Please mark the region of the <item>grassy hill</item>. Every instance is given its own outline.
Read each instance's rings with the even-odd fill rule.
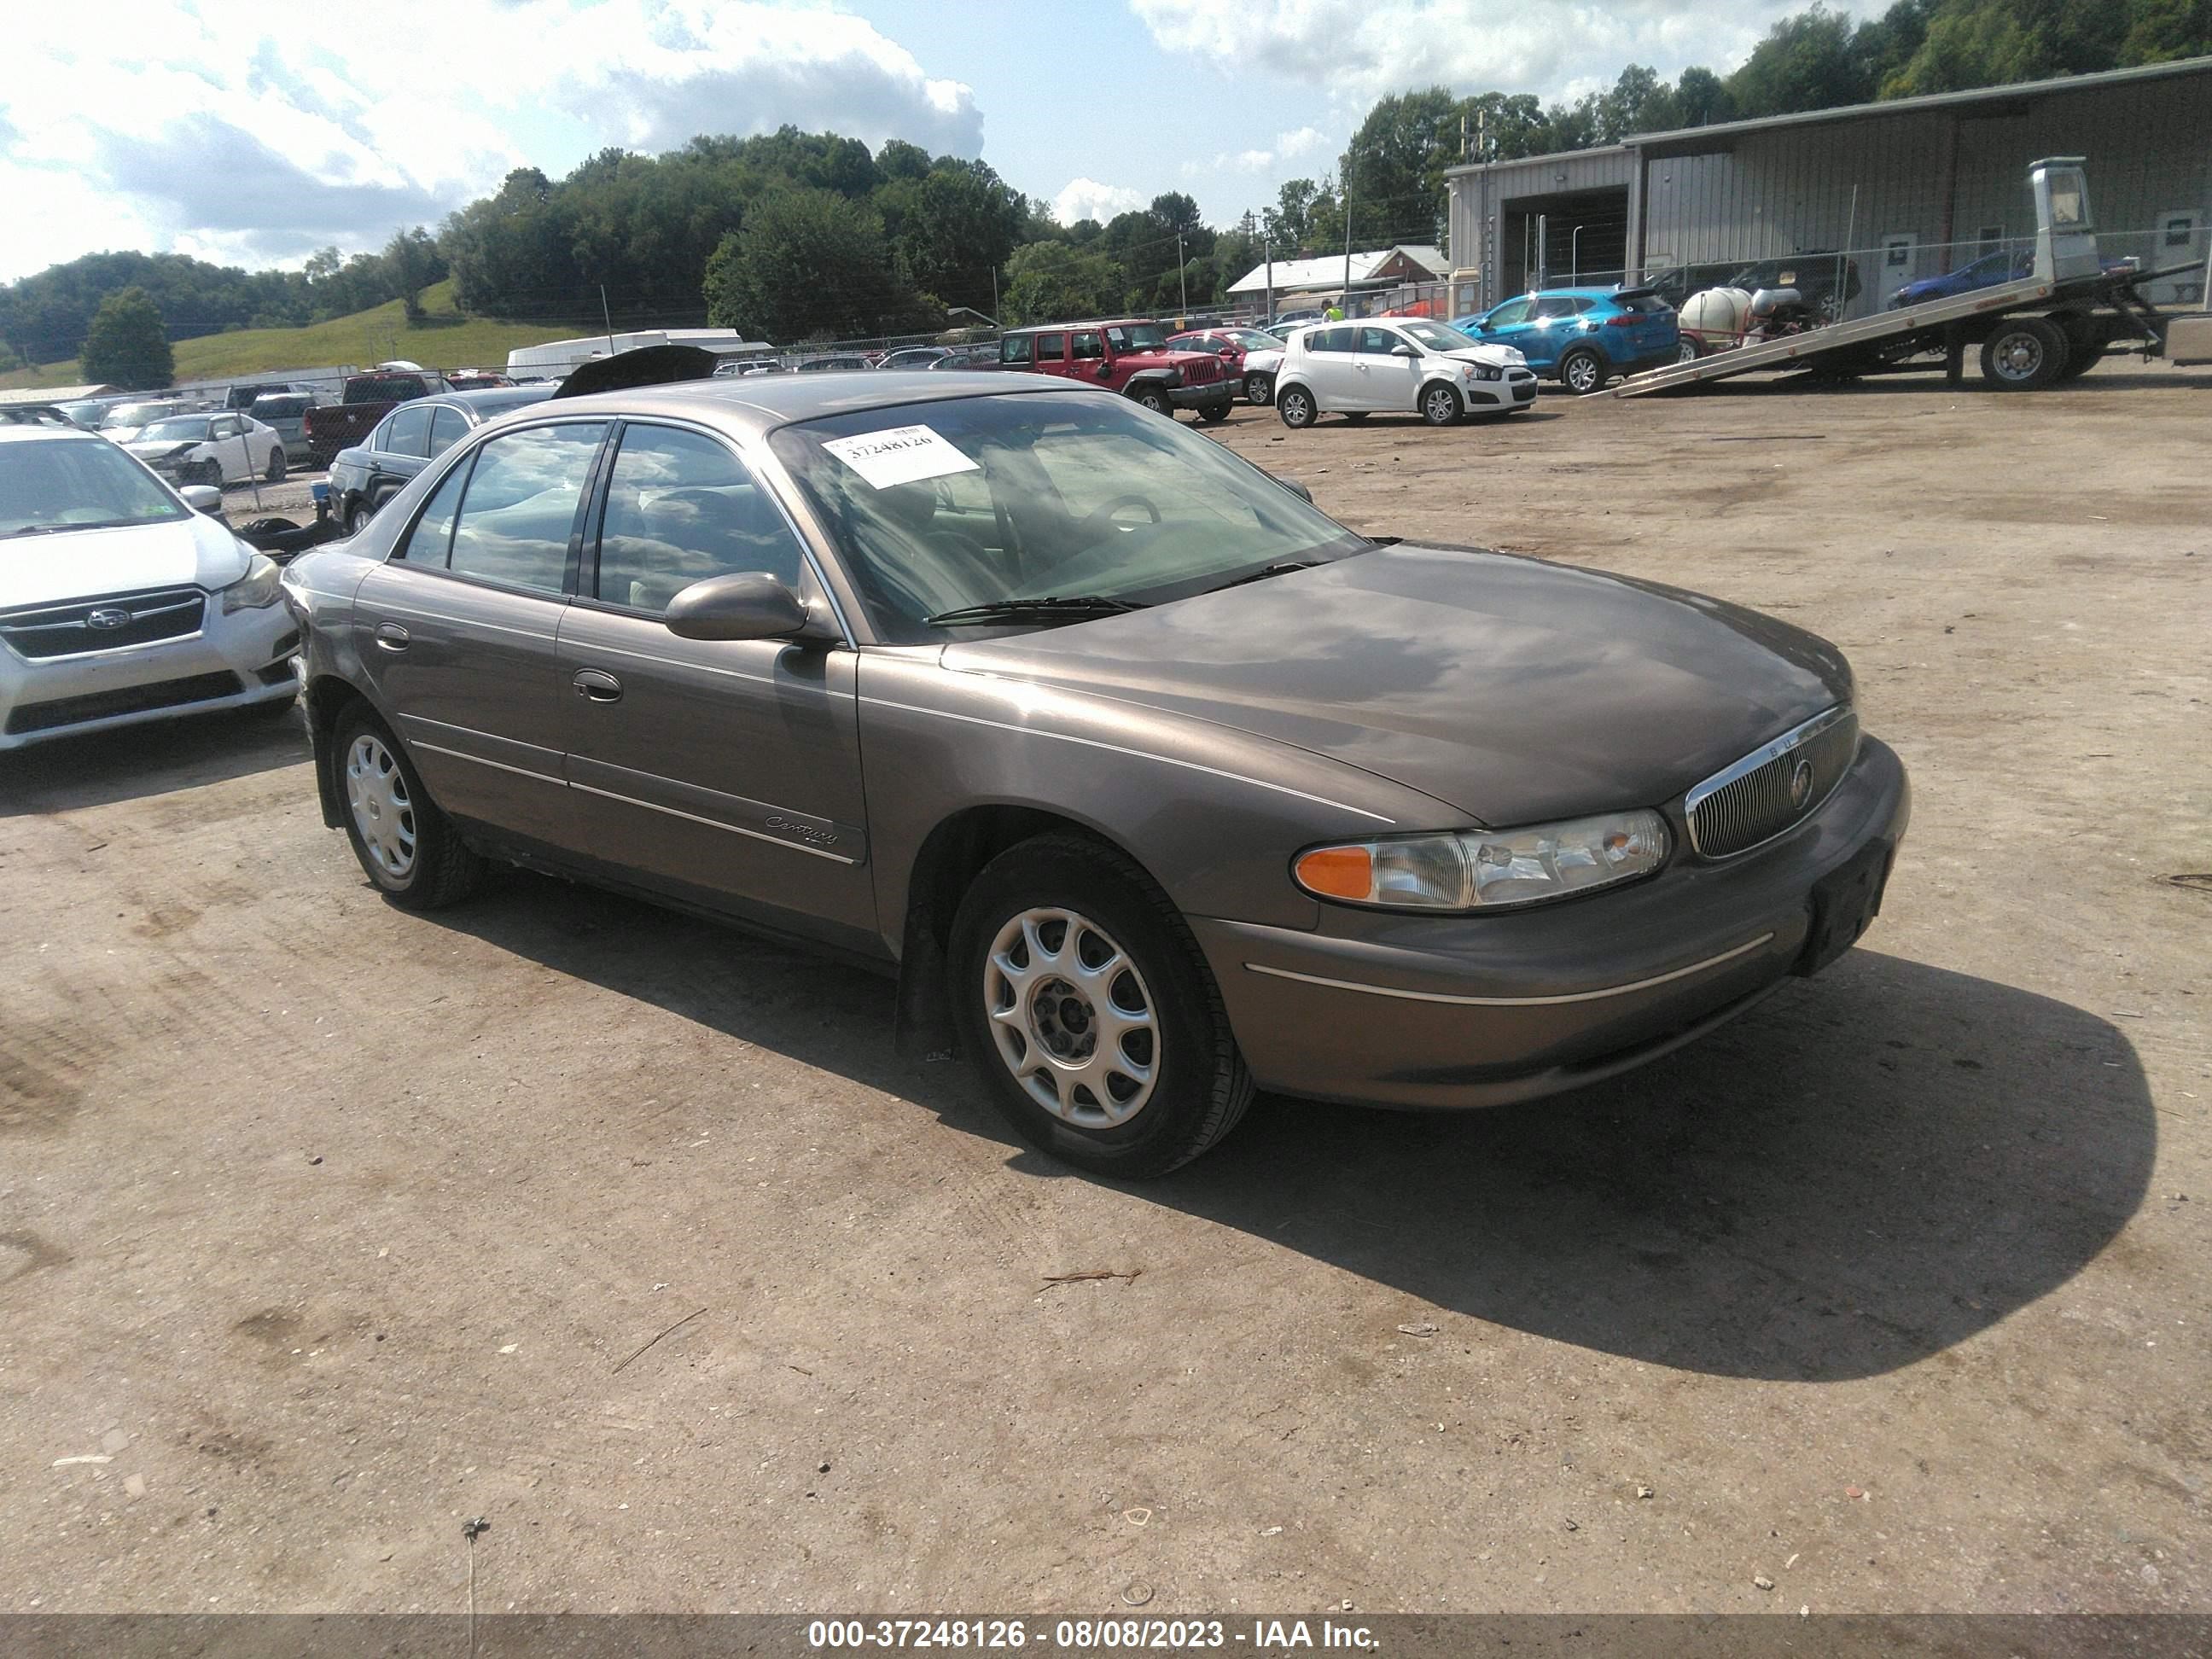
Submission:
[[[175,380],[182,383],[270,370],[346,363],[367,366],[392,358],[409,359],[434,368],[471,367],[503,368],[509,349],[592,331],[590,324],[520,324],[463,317],[454,309],[450,281],[423,290],[424,318],[410,323],[400,301],[301,328],[241,331],[180,341],[174,347]],[[79,366],[72,361],[0,374],[0,387],[39,387],[81,384]]]

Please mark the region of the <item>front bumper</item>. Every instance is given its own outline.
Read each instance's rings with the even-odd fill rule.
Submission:
[[[1199,386],[1178,386],[1168,389],[1171,402],[1177,410],[1201,409],[1212,406],[1227,406],[1231,404],[1241,380],[1225,378],[1219,381]]]
[[[1532,408],[1538,396],[1538,377],[1525,367],[1515,366],[1506,369],[1503,379],[1495,381],[1480,380],[1461,382],[1461,388],[1471,413],[1486,414]]]
[[[284,605],[223,615],[217,597],[210,595],[201,631],[191,635],[112,650],[31,660],[0,646],[0,753],[54,739],[179,716],[290,700],[297,695],[297,677],[291,663],[300,636]]]
[[[1862,857],[1883,868],[1910,822],[1910,788],[1901,762],[1886,745],[1868,738],[1846,776],[1817,811],[1779,840],[1736,859],[1705,863],[1681,848],[1660,876],[1620,890],[1491,917],[1426,917],[1325,907],[1315,933],[1196,917],[1191,923],[1223,992],[1233,1030],[1261,1086],[1279,1092],[1358,1103],[1426,1108],[1474,1108],[1529,1098],[1592,1083],[1671,1051],[1753,1006],[1807,960],[1814,939],[1814,886]]]

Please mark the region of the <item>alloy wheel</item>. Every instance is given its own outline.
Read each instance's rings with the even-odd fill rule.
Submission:
[[[986,959],[982,991],[985,1011],[999,1057],[1021,1088],[1046,1112],[1078,1127],[1115,1128],[1129,1122],[1151,1100],[1158,1073],[1162,1028],[1152,994],[1128,953],[1098,925],[1071,909],[1037,907],[1012,915],[999,930]]]
[[[345,766],[346,793],[354,823],[372,860],[388,877],[403,881],[411,872],[416,860],[416,832],[414,805],[397,758],[374,734],[364,732],[357,736],[348,753]]]
[[[1445,387],[1432,388],[1427,396],[1424,413],[1430,423],[1436,425],[1449,424],[1458,415],[1458,401],[1455,393]]]

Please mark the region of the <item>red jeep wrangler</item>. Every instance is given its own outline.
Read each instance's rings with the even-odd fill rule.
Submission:
[[[1136,319],[1058,324],[1018,329],[1005,333],[1000,343],[1000,369],[1053,374],[1115,391],[1172,419],[1177,409],[1193,409],[1209,424],[1229,415],[1235,386],[1215,354],[1169,348],[1164,325]]]

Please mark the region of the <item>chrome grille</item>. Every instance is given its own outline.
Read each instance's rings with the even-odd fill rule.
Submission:
[[[188,587],[72,601],[67,605],[21,609],[0,614],[0,640],[25,659],[38,659],[137,646],[197,634],[202,628],[206,597],[198,588]],[[101,617],[101,625],[94,625],[94,616]]]
[[[1859,734],[1854,711],[1839,705],[1784,734],[1692,789],[1685,799],[1685,814],[1692,846],[1703,857],[1722,858],[1744,852],[1775,837],[1818,808],[1844,775],[1856,755]]]

